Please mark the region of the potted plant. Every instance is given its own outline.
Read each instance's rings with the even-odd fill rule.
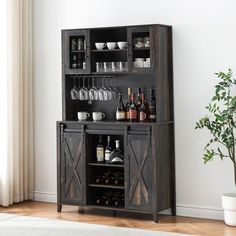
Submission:
[[[236,187],[236,158],[235,154],[236,142],[236,96],[231,95],[236,92],[236,81],[233,77],[232,69],[229,69],[226,73],[222,72],[216,73],[219,80],[218,84],[215,87],[215,92],[213,97],[210,103],[206,107],[208,114],[200,119],[196,124],[195,129],[200,129],[207,128],[211,134],[211,138],[204,148],[203,158],[205,164],[212,160],[216,157],[218,157],[222,160],[225,158],[229,158],[232,162],[234,170],[234,182]],[[224,215],[225,223],[232,226],[236,226],[236,193],[227,193],[222,195],[222,204],[224,211]]]

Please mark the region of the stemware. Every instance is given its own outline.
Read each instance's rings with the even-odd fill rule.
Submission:
[[[97,88],[95,86],[95,82],[94,84],[95,77],[91,77],[92,81],[92,86],[89,90],[89,99],[92,100],[97,100]]]
[[[71,99],[73,100],[77,100],[78,98],[78,89],[76,85],[76,78],[74,75],[73,79],[74,81],[74,85],[72,89],[71,90]]]
[[[82,77],[83,82],[83,86],[82,87],[79,91],[79,99],[82,100],[88,100],[88,90],[85,86],[85,77]]]

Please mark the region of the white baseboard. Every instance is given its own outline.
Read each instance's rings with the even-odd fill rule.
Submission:
[[[34,191],[34,201],[46,202],[55,203],[57,202],[57,195],[56,193],[44,192]]]
[[[177,204],[176,209],[177,215],[179,216],[183,216],[199,218],[214,219],[219,220],[223,220],[223,210],[220,208],[214,208],[201,206],[185,205],[181,204]],[[56,203],[57,201],[57,197],[56,193],[44,192],[35,191],[34,194],[34,200],[36,201],[47,202]],[[170,214],[170,210],[166,210],[161,213],[165,214]]]

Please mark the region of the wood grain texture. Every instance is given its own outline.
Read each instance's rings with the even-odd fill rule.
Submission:
[[[11,207],[7,208],[0,207],[0,213],[10,213],[20,215],[39,217],[54,219],[69,220],[67,221],[82,222],[96,224],[108,225],[122,227],[137,228],[151,230],[171,232],[190,234],[198,235],[213,236],[236,236],[236,228],[225,225],[223,221],[202,219],[182,217],[159,215],[159,224],[154,223],[151,215],[141,214],[134,214],[121,212],[117,212],[117,217],[113,216],[113,211],[108,211],[80,208],[83,214],[78,213],[79,208],[74,206],[63,206],[63,213],[58,213],[56,210],[56,204],[51,203],[35,202],[24,202],[19,204],[15,204]]]

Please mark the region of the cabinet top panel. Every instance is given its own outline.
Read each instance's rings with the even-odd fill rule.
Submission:
[[[169,27],[172,28],[172,26],[171,25],[161,24],[145,24],[143,25],[133,25],[121,26],[117,26],[101,27],[86,28],[82,28],[66,29],[62,29],[62,31],[67,31],[82,30],[92,30],[107,29],[125,28],[130,27],[142,27],[157,26]]]

